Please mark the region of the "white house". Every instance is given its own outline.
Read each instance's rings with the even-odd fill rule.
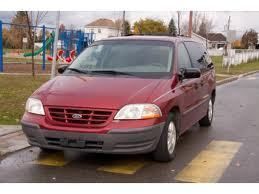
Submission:
[[[98,19],[86,25],[84,30],[86,34],[87,33],[95,33],[95,40],[100,40],[105,38],[112,37],[120,36],[121,34],[121,32],[112,20],[103,18]]]
[[[207,39],[195,33],[192,33],[192,38],[201,43],[206,47],[209,49],[217,49],[224,48],[225,45],[227,45],[227,41],[225,36],[223,34],[219,33],[208,33],[207,38]]]

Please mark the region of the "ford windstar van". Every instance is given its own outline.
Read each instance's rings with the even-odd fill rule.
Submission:
[[[156,161],[169,161],[174,158],[176,145],[179,136],[198,122],[202,126],[210,126],[212,122],[216,92],[215,73],[212,61],[203,45],[190,38],[185,37],[157,36],[126,36],[107,39],[95,42],[81,53],[70,66],[62,66],[57,70],[60,74],[43,85],[31,95],[26,104],[26,110],[22,119],[22,127],[31,145],[40,147],[44,150],[52,149],[57,150],[71,150],[95,153],[127,154],[151,153]]]

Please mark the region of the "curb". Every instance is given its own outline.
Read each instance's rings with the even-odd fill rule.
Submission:
[[[237,76],[235,76],[221,80],[216,82],[216,84],[217,86],[227,83],[240,79],[240,78],[244,77],[257,73],[259,73],[259,70],[255,71],[253,71],[243,74],[241,74]]]

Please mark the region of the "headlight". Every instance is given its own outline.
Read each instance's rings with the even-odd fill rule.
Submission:
[[[129,104],[131,105],[127,105],[120,109],[118,113],[116,115],[114,119],[117,120],[136,119],[147,119],[158,118],[162,116],[162,115],[161,111],[159,107],[153,104]]]
[[[26,111],[30,113],[42,115],[45,115],[44,109],[41,101],[37,99],[33,98],[29,98],[26,103]]]

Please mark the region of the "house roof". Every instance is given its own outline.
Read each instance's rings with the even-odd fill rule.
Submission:
[[[207,39],[203,37],[193,32],[192,31],[192,36],[195,36],[199,38],[204,40],[205,42],[206,40]]]
[[[221,33],[208,33],[208,40],[213,41],[226,41],[226,37]]]
[[[95,26],[102,27],[115,28],[116,26],[114,22],[112,20],[104,18],[99,18],[101,19],[98,19],[86,25],[86,27],[90,27],[91,25],[91,27]]]

